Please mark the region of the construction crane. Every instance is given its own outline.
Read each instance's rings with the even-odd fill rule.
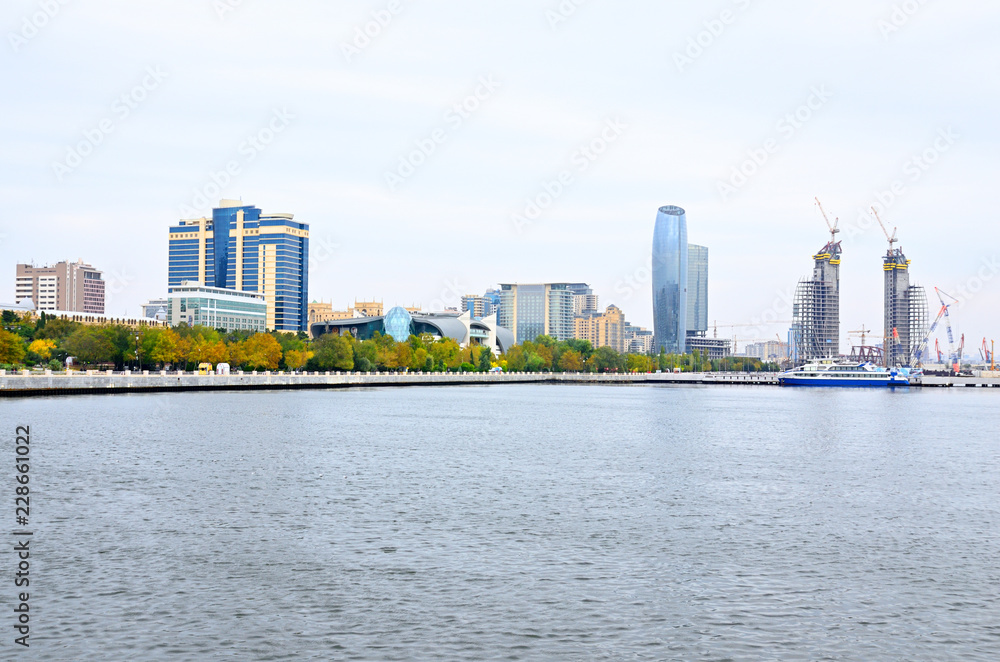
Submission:
[[[866,329],[863,323],[862,329],[848,332],[848,337],[860,335],[861,341],[861,346],[865,346],[866,344],[867,335],[873,331],[869,329]]]
[[[830,244],[832,245],[836,243],[836,235],[841,231],[839,228],[839,217],[835,218],[835,222],[831,224],[827,215],[818,197],[815,199],[817,205],[827,224],[831,234],[831,240]]]
[[[937,363],[943,363],[943,358],[942,353],[940,347],[939,340],[935,337],[935,350],[937,357]]]
[[[874,205],[871,209],[883,231],[889,243],[889,250],[888,255],[892,256],[893,250],[893,245],[898,242],[897,233],[898,227],[894,227],[893,234],[890,236],[885,225],[882,221]]]
[[[949,312],[949,307],[959,302],[957,299],[937,288],[934,289],[941,303],[941,307],[938,314],[927,335],[921,342],[914,354],[913,361],[914,366],[919,366],[930,339],[942,319],[945,319],[949,346],[949,357],[952,367],[956,374],[960,371],[960,359],[954,350],[954,336],[951,324]],[[943,295],[947,297],[953,301],[950,303],[945,303]]]

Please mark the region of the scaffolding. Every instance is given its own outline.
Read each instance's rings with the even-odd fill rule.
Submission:
[[[793,323],[791,331],[793,348],[793,361],[804,362],[816,359],[838,358],[840,352],[839,337],[839,275],[841,259],[841,243],[830,241],[813,257],[815,264],[812,277],[800,280],[796,288],[793,306]]]
[[[889,367],[902,366],[912,366],[916,360],[916,350],[927,333],[928,323],[928,310],[926,293],[923,287],[910,284],[909,266],[911,261],[907,259],[902,249],[890,249],[883,259],[885,282],[884,316],[885,324],[885,365]]]

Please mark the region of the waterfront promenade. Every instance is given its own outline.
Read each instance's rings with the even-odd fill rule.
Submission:
[[[71,373],[35,372],[23,371],[12,375],[0,370],[0,397],[110,393],[227,390],[278,390],[429,386],[493,385],[531,383],[630,385],[741,385],[778,386],[777,373],[636,373],[614,374],[577,373],[436,373],[414,372],[403,373],[321,372],[240,372],[224,375],[171,371],[116,372],[110,371],[76,371]],[[1000,387],[1000,379],[968,377],[927,377],[912,386],[935,387]]]

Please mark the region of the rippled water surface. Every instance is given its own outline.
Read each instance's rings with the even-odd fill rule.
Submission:
[[[548,660],[998,660],[1000,652],[1000,393],[971,389],[888,392],[726,387],[501,386],[313,392],[151,394],[0,401],[10,451],[16,424],[32,425],[32,646],[27,660],[224,660]],[[0,657],[12,651],[10,615],[0,618]],[[5,578],[0,598],[8,614],[15,589]],[[14,556],[6,544],[2,570],[10,577]]]

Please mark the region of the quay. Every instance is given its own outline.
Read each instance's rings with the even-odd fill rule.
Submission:
[[[0,397],[21,397],[47,395],[109,394],[120,393],[190,391],[286,390],[432,386],[493,385],[535,383],[559,384],[648,385],[713,385],[778,386],[777,373],[485,373],[368,372],[238,372],[224,375],[173,371],[76,371],[68,373],[47,371],[26,371],[10,374],[0,370]],[[910,385],[914,387],[973,387],[1000,388],[1000,379],[984,377],[947,377],[925,376]]]

